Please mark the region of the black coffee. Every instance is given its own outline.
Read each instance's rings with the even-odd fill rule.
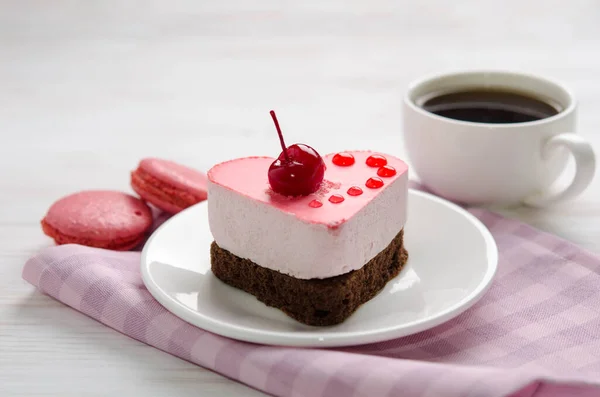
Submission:
[[[560,112],[560,107],[556,104],[524,94],[512,91],[490,90],[482,89],[478,90],[468,90],[432,95],[422,99],[419,105],[429,112],[445,117],[458,120],[483,123],[518,123],[539,120],[555,115]]]

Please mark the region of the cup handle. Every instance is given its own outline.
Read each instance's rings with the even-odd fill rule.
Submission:
[[[571,199],[578,195],[586,189],[594,177],[595,169],[595,155],[591,145],[581,137],[573,133],[562,133],[551,138],[545,142],[543,149],[542,156],[546,155],[551,150],[561,146],[566,148],[571,154],[575,162],[576,171],[572,181],[565,189],[557,193],[536,195],[524,200],[525,204],[537,207],[547,206]]]

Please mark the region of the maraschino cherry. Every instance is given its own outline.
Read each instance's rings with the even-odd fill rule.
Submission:
[[[268,171],[268,176],[269,182],[273,191],[286,196],[294,196],[307,195],[313,193],[318,190],[324,177],[325,168],[325,164],[318,152],[308,145],[302,144],[294,144],[286,148],[283,136],[275,113],[272,109],[270,113],[275,125],[283,151],[279,156],[271,165]]]

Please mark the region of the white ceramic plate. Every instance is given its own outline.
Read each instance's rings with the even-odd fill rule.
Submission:
[[[326,347],[363,344],[392,339],[425,330],[445,322],[463,312],[475,303],[487,290],[496,271],[498,256],[494,239],[482,223],[460,207],[432,195],[411,190],[408,199],[408,220],[405,226],[405,244],[409,253],[409,261],[399,275],[388,283],[376,297],[363,305],[342,324],[330,327],[311,327],[297,322],[276,309],[266,306],[251,295],[224,284],[211,273],[209,249],[212,239],[208,224],[206,203],[200,203],[181,212],[162,225],[150,238],[143,249],[141,267],[144,283],[152,294],[166,309],[187,322],[214,333],[244,341],[275,345]]]

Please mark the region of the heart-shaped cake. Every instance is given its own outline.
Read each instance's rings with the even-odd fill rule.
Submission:
[[[322,181],[315,192],[290,197],[274,191],[269,178],[270,168],[276,159],[267,157],[240,158],[215,165],[208,173],[208,205],[210,229],[215,241],[211,248],[212,271],[218,278],[231,285],[251,293],[268,305],[279,308],[292,317],[304,323],[315,325],[329,325],[341,322],[356,310],[360,305],[373,297],[390,279],[396,276],[408,257],[403,245],[403,230],[406,217],[408,182],[408,168],[405,162],[393,156],[366,151],[350,151],[323,156],[325,169]]]

